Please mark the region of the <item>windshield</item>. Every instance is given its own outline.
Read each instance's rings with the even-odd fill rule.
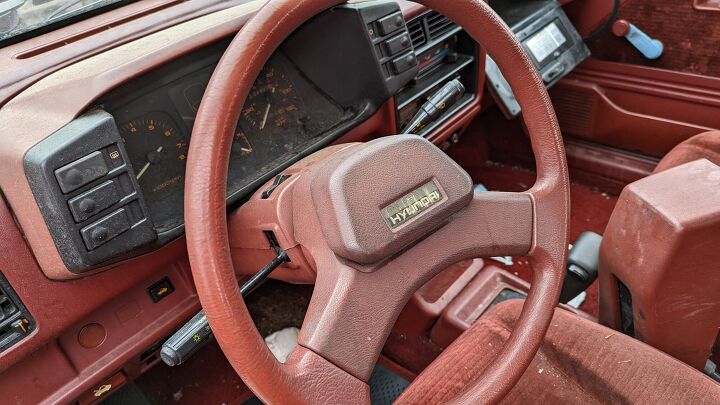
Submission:
[[[126,0],[0,0],[0,41],[25,33],[95,10],[113,3],[117,3]]]

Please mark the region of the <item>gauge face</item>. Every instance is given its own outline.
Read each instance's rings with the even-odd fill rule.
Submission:
[[[198,109],[215,66],[199,60],[197,71],[178,65],[184,74],[167,76],[165,69],[138,82],[130,89],[117,90],[118,101],[104,100],[105,107],[115,116],[133,168],[142,191],[154,226],[160,236],[178,235],[183,222],[186,157]],[[304,153],[310,145],[324,138],[328,131],[349,119],[352,113],[337,105],[305,78],[280,51],[267,62],[253,85],[240,112],[229,156],[227,195],[236,201],[248,194],[282,165]]]
[[[164,223],[165,216],[173,214],[162,208],[168,204],[182,204],[185,167],[188,148],[188,144],[185,138],[179,131],[171,117],[161,112],[152,112],[132,120],[120,126],[120,134],[127,150],[139,184],[144,194],[149,201],[160,202],[149,206],[153,219],[158,222]]]
[[[230,168],[229,185],[231,189],[253,180],[261,175],[280,158],[285,157],[306,141],[308,131],[306,127],[308,112],[293,82],[288,78],[280,64],[275,59],[264,68],[251,89],[241,112],[232,147]]]
[[[261,73],[250,92],[243,110],[242,115],[248,125],[257,131],[284,129],[297,124],[298,113],[300,109],[300,101],[293,84],[280,70],[274,67],[268,67]]]
[[[293,134],[299,135],[305,132],[302,128],[305,114],[302,102],[293,84],[281,70],[275,67],[268,66],[261,73],[250,92],[241,114],[238,133],[243,135],[236,136],[236,143],[240,143],[241,147],[232,148],[246,154],[251,153],[252,147],[249,152],[242,147],[242,143],[256,143],[285,148],[287,146],[277,141],[293,143]]]

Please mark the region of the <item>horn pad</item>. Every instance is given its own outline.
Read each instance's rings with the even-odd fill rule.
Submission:
[[[378,139],[346,149],[319,165],[311,182],[312,199],[327,243],[336,255],[364,265],[376,263],[392,256],[426,236],[467,205],[472,199],[472,182],[468,174],[443,152],[424,138],[413,135],[398,135]]]

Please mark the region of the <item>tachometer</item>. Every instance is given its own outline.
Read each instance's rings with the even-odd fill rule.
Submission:
[[[278,132],[288,133],[291,129],[303,131],[302,126],[303,119],[306,113],[302,107],[302,102],[293,84],[281,70],[274,67],[266,67],[258,78],[249,94],[242,112],[240,125],[244,127],[250,133],[262,135]]]
[[[120,133],[127,150],[139,184],[144,194],[149,201],[156,201],[162,203],[149,206],[153,220],[163,224],[165,217],[175,214],[171,211],[164,208],[178,205],[182,206],[185,166],[188,149],[188,143],[184,136],[179,130],[170,116],[162,112],[151,112],[121,125]]]

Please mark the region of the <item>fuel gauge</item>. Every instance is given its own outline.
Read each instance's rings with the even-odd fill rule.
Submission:
[[[232,152],[240,156],[244,156],[248,155],[254,151],[252,145],[243,131],[238,129],[237,133],[235,135],[232,147]]]

